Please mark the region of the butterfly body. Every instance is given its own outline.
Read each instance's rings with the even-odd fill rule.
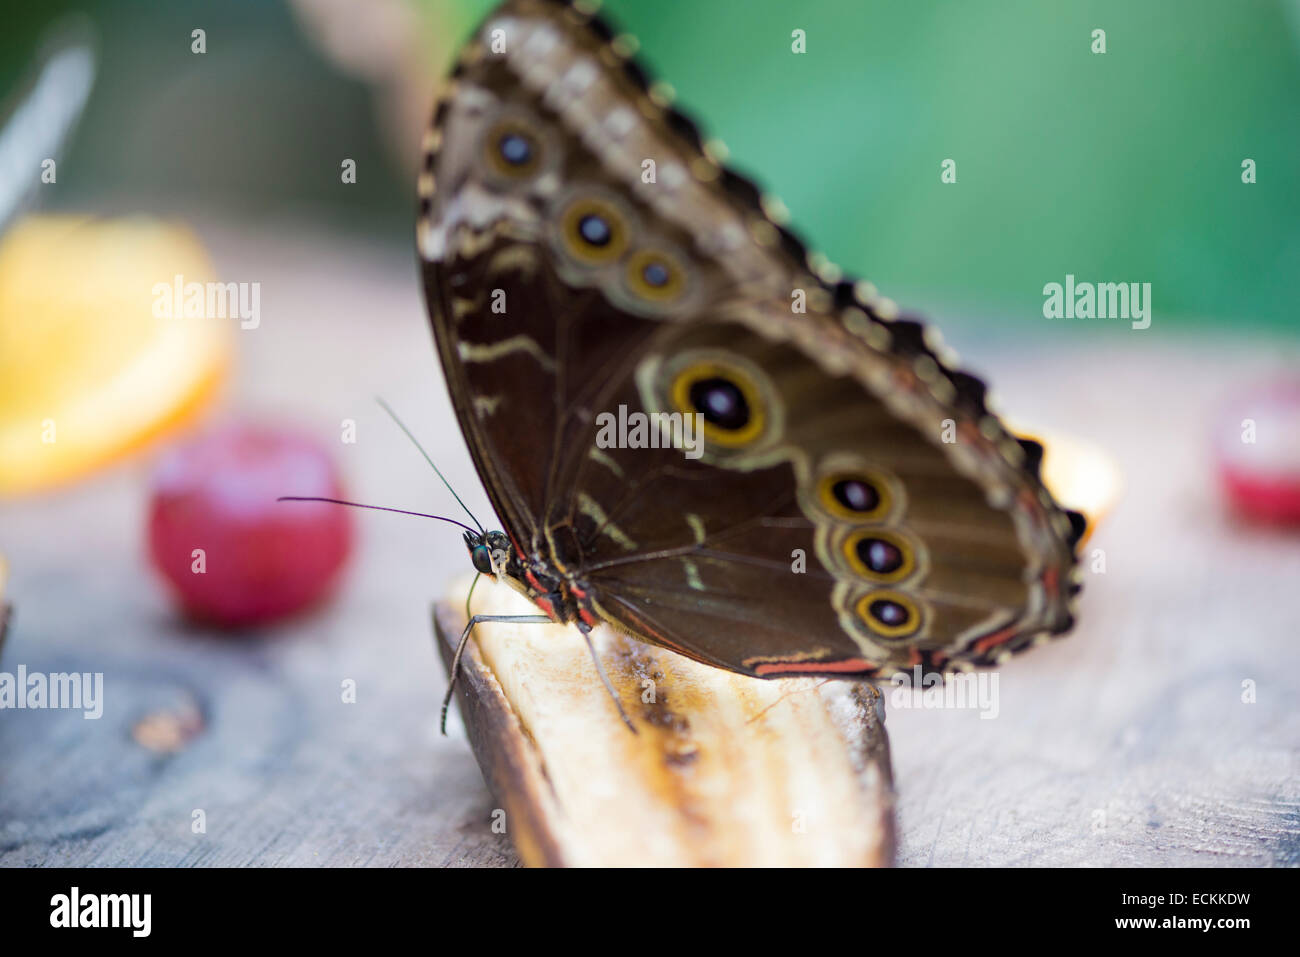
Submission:
[[[846,282],[768,216],[774,204],[704,149],[694,126],[649,88],[626,43],[581,9],[549,0],[511,0],[492,14],[465,50],[427,138],[417,239],[439,355],[469,448],[505,530],[467,539],[474,565],[527,595],[550,619],[588,629],[602,623],[716,666],[759,677],[815,674],[866,678],[916,666],[941,670],[988,664],[1070,626],[1081,518],[1058,507],[1037,476],[1040,447],[1010,435],[986,408],[981,381],[954,368],[932,333],[862,284]],[[640,415],[665,442],[609,442],[601,423]],[[697,424],[701,443],[691,455],[676,440]]]

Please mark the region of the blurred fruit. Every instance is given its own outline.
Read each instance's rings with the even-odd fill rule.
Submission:
[[[193,416],[214,393],[229,365],[235,319],[154,318],[154,285],[171,284],[177,273],[196,282],[215,278],[204,248],[186,228],[143,219],[102,221],[69,216],[37,216],[20,222],[0,240],[0,495],[26,492],[73,479],[113,460]]]
[[[286,430],[247,426],[229,426],[165,451],[154,472],[148,531],[150,555],[192,617],[229,627],[258,624],[291,614],[326,596],[336,584],[353,542],[352,523],[346,507],[314,502],[276,502],[281,495],[341,497],[341,483],[329,455],[315,442]]]
[[[1300,381],[1278,383],[1249,393],[1230,403],[1219,423],[1216,438],[1216,448],[1220,478],[1227,498],[1240,513],[1259,521],[1276,524],[1300,523]]]
[[[1088,541],[1097,525],[1111,510],[1119,499],[1122,487],[1121,473],[1118,465],[1110,454],[1100,447],[1071,436],[1012,425],[1013,434],[1039,442],[1044,450],[1040,471],[1043,483],[1062,507],[1080,512],[1087,518],[1087,526],[1082,541]]]

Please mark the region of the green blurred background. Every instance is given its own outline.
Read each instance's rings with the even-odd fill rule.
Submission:
[[[1300,0],[941,0],[862,2],[858,0],[609,0],[605,12],[641,40],[645,61],[678,89],[680,104],[731,148],[732,162],[786,200],[795,230],[851,273],[867,277],[906,306],[932,312],[956,309],[1004,331],[1041,315],[1043,285],[1073,273],[1081,280],[1151,282],[1157,332],[1192,330],[1300,336]],[[239,0],[235,2],[50,0],[8,9],[0,42],[0,91],[11,93],[25,75],[44,29],[64,11],[86,10],[98,27],[101,61],[98,83],[47,208],[185,214],[209,208],[245,222],[288,217],[353,229],[399,244],[410,242],[415,129],[453,49],[492,4],[489,0]],[[362,172],[355,189],[337,189],[339,156],[355,158]],[[193,56],[188,33],[205,28],[209,52]],[[792,29],[807,31],[807,54],[790,52]],[[940,183],[940,163],[956,160],[957,184]],[[1256,185],[1240,181],[1244,157],[1258,164]],[[1107,53],[1091,53],[1094,28],[1106,30]],[[1101,334],[1122,335],[1128,324],[1110,323]]]

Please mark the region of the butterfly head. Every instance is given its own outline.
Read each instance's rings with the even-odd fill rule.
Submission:
[[[502,531],[491,531],[484,533],[465,531],[464,540],[470,553],[471,561],[477,572],[497,578],[506,574],[506,570],[511,558],[512,548],[509,538]]]

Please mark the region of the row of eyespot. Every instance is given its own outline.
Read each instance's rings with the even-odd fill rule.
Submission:
[[[910,576],[916,568],[916,560],[912,550],[901,536],[880,529],[862,528],[851,532],[842,543],[842,554],[854,572],[868,581],[884,583],[898,582]],[[858,521],[870,521],[889,513],[890,501],[887,486],[863,476],[844,473],[833,473],[822,477],[817,486],[817,495],[820,506],[838,517]],[[907,637],[919,629],[921,618],[916,603],[907,595],[892,589],[876,589],[858,599],[854,612],[880,637],[894,640]]]
[[[560,234],[569,253],[585,266],[599,267],[617,263],[628,249],[629,231],[618,211],[610,204],[594,197],[573,200],[560,214]],[[626,266],[626,283],[637,296],[653,303],[662,304],[675,301],[686,287],[685,270],[675,257],[665,251],[642,249],[631,253]],[[502,122],[488,134],[486,152],[490,168],[508,180],[526,180],[535,175],[542,166],[541,146],[536,137],[522,125],[514,122]]]
[[[678,412],[698,412],[704,416],[706,438],[731,449],[749,444],[763,432],[764,412],[757,390],[735,370],[713,361],[693,363],[677,374],[669,391]],[[916,559],[906,540],[888,531],[864,527],[851,533],[842,544],[842,553],[850,568],[862,578],[879,583],[894,583],[909,577],[916,568]],[[821,477],[817,487],[817,501],[831,516],[851,522],[873,522],[890,513],[893,502],[886,483],[867,476],[838,472]],[[854,610],[875,633],[886,639],[898,639],[914,634],[922,620],[916,604],[909,596],[891,589],[878,589],[860,598]]]

